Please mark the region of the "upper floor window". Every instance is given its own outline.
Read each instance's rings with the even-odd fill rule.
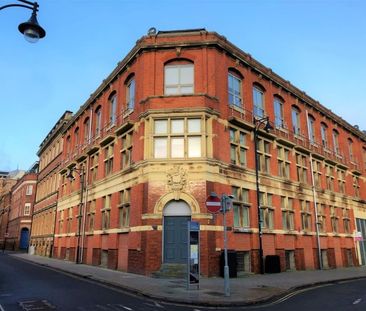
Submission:
[[[26,195],[32,195],[33,191],[33,185],[28,185],[26,188]]]
[[[291,163],[289,158],[290,152],[290,150],[289,149],[279,145],[277,145],[277,154],[278,170],[278,174],[281,178],[282,177],[289,179],[290,177],[290,165]]]
[[[366,148],[363,148],[363,154],[364,166],[365,171],[366,169]]]
[[[80,142],[79,141],[80,137],[79,139],[79,127],[77,127],[74,132],[74,137],[75,147],[78,147]]]
[[[274,228],[274,208],[272,205],[272,197],[273,195],[269,193],[260,192],[259,196],[260,208],[260,219],[262,223],[262,227],[271,230]]]
[[[335,130],[333,130],[333,143],[334,151],[336,155],[340,155],[339,142],[339,133]]]
[[[29,216],[31,212],[31,203],[25,203],[24,210],[24,216]]]
[[[133,130],[131,130],[126,133],[123,134],[120,139],[120,143],[121,147],[120,151],[121,155],[121,168],[124,169],[130,166],[132,161],[132,147],[133,145],[132,140]]]
[[[229,71],[228,78],[228,97],[229,105],[238,107],[242,108],[242,80],[236,75],[230,72]]]
[[[263,118],[265,114],[264,107],[264,90],[262,89],[258,86],[254,86],[253,89],[253,112],[254,116],[259,118]]]
[[[105,177],[113,172],[113,167],[114,149],[114,144],[112,143],[105,147],[104,150],[104,169]]]
[[[186,62],[180,63],[182,62],[176,63],[174,62],[173,64],[169,64],[165,66],[165,78],[164,82],[165,88],[165,92],[164,90],[165,95],[184,94],[192,94],[194,91],[194,64]]]
[[[350,139],[348,139],[348,145],[349,157],[351,161],[352,161],[356,160],[354,159],[353,148],[353,141]]]
[[[88,118],[86,118],[84,122],[83,128],[84,136],[84,142],[85,144],[89,142],[90,138],[90,119]]]
[[[279,128],[284,128],[285,126],[284,119],[283,102],[280,98],[276,97],[274,99],[274,103],[275,121],[275,126]]]
[[[258,148],[257,152],[258,158],[258,168],[261,172],[269,174],[270,172],[271,148],[271,144],[269,141],[262,139],[258,138]]]
[[[250,225],[250,215],[249,190],[247,189],[236,187],[232,187],[232,193],[234,196],[233,208],[234,220],[234,227],[237,228],[248,228]]]
[[[248,147],[247,148],[246,140],[247,134],[243,131],[236,128],[230,128],[230,159],[232,164],[234,164],[244,166],[246,165],[246,155]]]
[[[130,78],[126,85],[126,106],[127,110],[133,110],[135,105],[135,80],[133,76],[132,78]]]
[[[116,122],[116,117],[117,101],[117,97],[115,93],[109,100],[109,123],[110,125],[114,125]]]
[[[327,131],[327,127],[326,124],[322,123],[321,126],[321,134],[322,146],[326,148],[328,147]]]
[[[169,118],[167,119],[158,119],[154,121],[154,143],[153,152],[155,158],[185,158],[202,157],[202,139],[203,139],[201,119],[199,118],[179,118],[177,119]]]
[[[307,183],[308,178],[307,176],[308,164],[307,156],[303,154],[299,153],[296,153],[296,159],[297,175],[297,179],[298,181],[303,183]]]
[[[66,139],[66,154],[69,155],[71,151],[71,137],[69,134]]]
[[[299,135],[300,135],[300,111],[297,107],[293,106],[292,109],[292,127],[294,134]]]
[[[308,117],[308,131],[309,139],[311,143],[315,143],[315,119],[310,114]]]
[[[281,201],[282,219],[283,229],[286,230],[294,230],[294,218],[293,199],[291,198],[281,196]]]
[[[100,106],[96,109],[95,114],[95,135],[96,137],[100,135],[101,131],[102,123],[102,110]]]

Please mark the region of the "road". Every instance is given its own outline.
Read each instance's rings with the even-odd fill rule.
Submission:
[[[163,302],[129,294],[118,289],[109,287],[92,281],[68,275],[54,270],[16,259],[5,254],[0,254],[0,311],[23,310],[72,310],[89,311],[99,310],[146,311],[203,311],[214,310],[211,308],[167,304]],[[292,311],[314,311],[329,311],[351,311],[366,310],[366,279],[323,286],[297,292],[283,298],[276,302],[260,306],[220,308],[215,310]]]

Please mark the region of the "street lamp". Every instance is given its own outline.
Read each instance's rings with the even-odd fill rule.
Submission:
[[[26,40],[31,43],[35,43],[41,38],[45,37],[46,33],[44,29],[40,26],[37,20],[37,14],[38,8],[39,6],[37,2],[32,2],[24,0],[17,0],[20,2],[25,4],[11,4],[5,5],[0,7],[0,10],[11,7],[23,7],[32,10],[32,14],[30,18],[27,22],[21,23],[18,27],[19,31],[23,34]]]
[[[75,259],[76,264],[82,263],[82,248],[80,247],[81,241],[82,223],[84,205],[83,196],[84,198],[85,177],[85,170],[83,166],[79,169],[73,167],[69,169],[68,170],[66,176],[69,180],[73,180],[74,178],[73,173],[74,171],[78,173],[80,178],[80,187],[81,185],[80,194],[80,201],[78,209],[78,223],[77,238],[76,257],[76,261]]]
[[[269,117],[265,117],[259,118],[255,117],[253,118],[254,128],[254,133],[255,155],[255,166],[256,188],[257,210],[258,225],[259,243],[259,248],[260,270],[260,274],[264,274],[263,256],[262,235],[262,221],[260,204],[260,200],[259,177],[259,169],[258,146],[258,133],[260,128],[264,125],[263,129],[268,133],[269,131],[273,129],[269,121]]]

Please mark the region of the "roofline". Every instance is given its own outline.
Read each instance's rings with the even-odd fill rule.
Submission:
[[[93,103],[105,90],[112,81],[125,70],[126,66],[140,53],[145,50],[167,49],[175,47],[203,47],[214,46],[226,51],[229,54],[255,70],[263,76],[279,85],[282,88],[309,106],[314,108],[331,119],[362,140],[366,142],[366,134],[361,130],[356,128],[339,116],[324,106],[304,92],[274,72],[270,68],[265,66],[261,63],[232,43],[223,36],[215,32],[210,32],[203,28],[196,29],[177,30],[165,31],[161,31],[143,36],[137,41],[135,45],[125,57],[119,62],[115,68],[95,91],[90,96],[74,115],[63,131],[65,133],[89,105]],[[152,43],[145,43],[144,39],[164,35],[194,34],[198,35],[204,33],[207,35],[212,35],[218,38],[216,40],[206,41],[191,41]]]

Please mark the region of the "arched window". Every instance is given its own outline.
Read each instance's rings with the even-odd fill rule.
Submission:
[[[89,143],[90,137],[90,119],[88,117],[84,120],[83,127],[84,141],[84,145],[85,144]]]
[[[333,138],[333,145],[334,151],[336,155],[340,155],[339,142],[339,134],[337,130],[333,130],[332,134]]]
[[[264,106],[265,108],[264,97],[264,88],[258,85],[253,85],[253,113],[255,117],[262,118],[265,116],[265,111]]]
[[[184,60],[180,60],[171,62],[165,65],[164,70],[165,68],[164,77],[164,94],[167,95],[191,94],[194,93],[194,64],[188,61]]]
[[[292,106],[292,129],[295,135],[300,135],[300,111],[298,107],[294,106]]]
[[[354,159],[353,148],[353,142],[351,138],[348,138],[348,147],[349,157],[351,161],[352,161],[356,160]]]
[[[127,80],[126,87],[126,106],[127,110],[132,110],[134,109],[135,101],[135,80],[134,75]]]
[[[275,126],[279,128],[285,128],[284,117],[284,103],[283,101],[280,97],[276,96],[274,98],[274,104],[275,122]]]
[[[313,116],[309,115],[308,118],[308,133],[309,139],[311,143],[315,143],[315,118]]]
[[[80,142],[79,139],[80,139],[79,136],[79,127],[77,127],[74,132],[74,139],[75,147],[78,148]]]
[[[102,110],[100,105],[95,111],[95,135],[96,137],[100,135],[102,126]]]
[[[66,139],[66,155],[68,156],[70,154],[71,150],[71,137],[69,134]]]
[[[321,132],[322,146],[326,148],[328,147],[327,128],[328,129],[327,125],[325,123],[321,123]]]
[[[116,117],[117,101],[117,96],[115,92],[110,96],[109,101],[109,124],[110,126],[115,125],[116,121]]]
[[[228,101],[230,106],[234,106],[242,108],[242,77],[237,73],[231,70],[228,74]]]

